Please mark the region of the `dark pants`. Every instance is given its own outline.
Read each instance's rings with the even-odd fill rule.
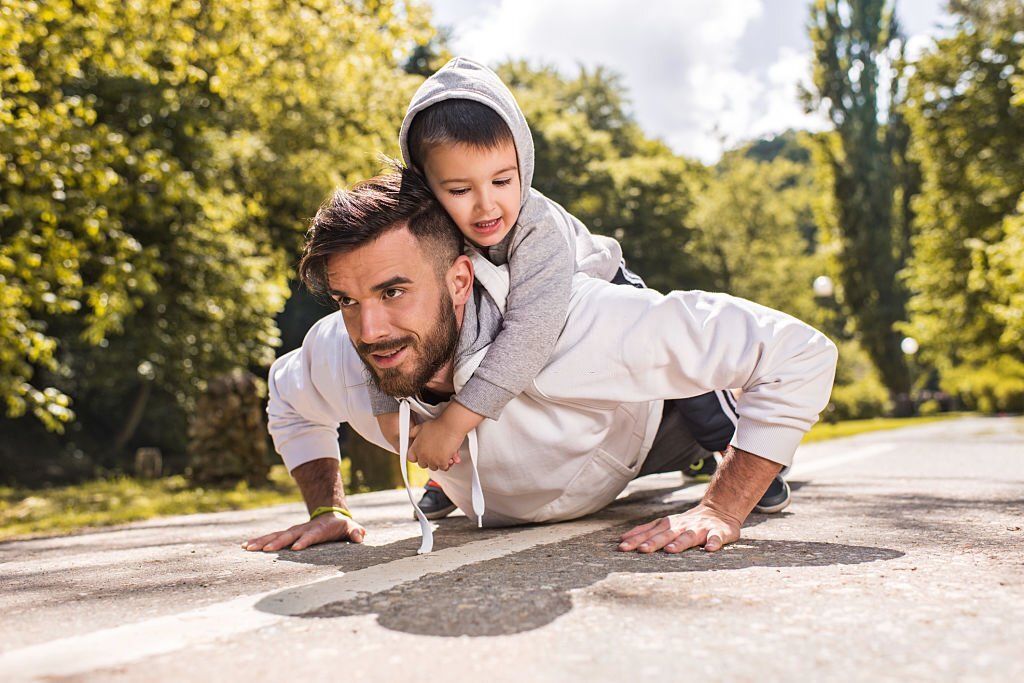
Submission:
[[[666,400],[661,422],[647,457],[637,476],[682,470],[701,459],[711,457],[714,451],[724,451],[735,432],[735,416],[727,393],[712,392],[701,396],[685,399]]]

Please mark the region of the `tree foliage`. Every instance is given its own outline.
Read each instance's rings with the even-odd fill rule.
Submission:
[[[761,162],[745,153],[748,149],[727,154],[717,166],[713,175],[699,193],[693,219],[696,230],[686,249],[703,263],[711,275],[709,288],[748,298],[811,321],[821,316],[813,297],[812,284],[815,277],[825,272],[825,258],[817,249],[812,203],[817,193],[815,177],[808,164],[801,164],[780,156]]]
[[[901,164],[907,139],[900,115],[902,87],[896,68],[902,61],[902,45],[892,0],[817,0],[812,7],[809,28],[814,50],[814,94],[809,96],[809,104],[824,104],[836,131],[817,150],[822,169],[831,180],[835,202],[835,234],[840,245],[837,254],[843,299],[856,323],[860,340],[880,372],[883,382],[894,394],[907,396],[911,379],[900,347],[901,336],[896,325],[905,319],[905,293],[897,278],[905,254],[905,227],[911,216],[902,214],[903,199],[913,193],[914,172]]]
[[[398,69],[404,54],[431,35],[426,17],[417,6],[383,0],[341,4],[327,0],[245,0],[240,2],[71,0],[8,0],[0,11],[0,280],[0,389],[9,417],[30,411],[52,429],[72,418],[71,406],[94,430],[121,446],[142,417],[150,391],[163,392],[187,407],[210,376],[237,366],[263,367],[272,361],[279,334],[273,320],[287,296],[287,279],[308,216],[332,186],[364,177],[379,168],[378,153],[393,152],[402,109],[418,80]]]
[[[1024,9],[1019,2],[999,0],[990,2],[958,1],[949,5],[956,17],[955,30],[915,63],[916,72],[909,84],[908,118],[913,135],[912,151],[923,169],[923,191],[914,204],[918,215],[913,239],[914,255],[907,270],[907,281],[914,292],[909,304],[911,323],[906,329],[921,341],[921,355],[941,371],[945,387],[991,409],[1024,408],[1024,332],[1021,312],[1024,308],[1022,213],[1024,197],[1024,48]]]
[[[628,266],[643,276],[649,286],[664,290],[697,287],[709,279],[702,264],[684,249],[693,231],[687,220],[693,208],[695,191],[706,171],[700,163],[681,158],[659,141],[647,138],[628,112],[628,102],[618,76],[604,69],[581,69],[574,79],[562,76],[552,69],[515,62],[501,66],[497,71],[514,92],[529,122],[536,146],[535,188],[559,203],[585,223],[592,232],[614,236],[621,242]]]

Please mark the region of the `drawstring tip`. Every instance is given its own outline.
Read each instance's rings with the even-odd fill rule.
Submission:
[[[477,520],[478,524],[478,528],[482,528],[483,526],[482,519],[482,515],[480,516],[478,516]]]

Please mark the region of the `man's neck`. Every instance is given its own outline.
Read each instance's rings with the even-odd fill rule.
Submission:
[[[451,359],[424,385],[423,390],[442,397],[448,397],[455,393],[453,377],[454,360]]]

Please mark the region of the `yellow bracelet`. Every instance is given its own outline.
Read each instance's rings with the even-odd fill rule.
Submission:
[[[321,506],[314,509],[310,515],[310,519],[311,521],[317,517],[324,514],[335,512],[342,514],[350,519],[354,519],[351,513],[347,510],[343,508],[337,507]]]

